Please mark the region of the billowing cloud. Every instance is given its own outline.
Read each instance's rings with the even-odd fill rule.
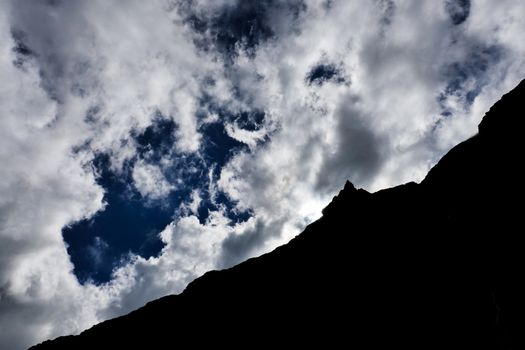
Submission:
[[[20,349],[50,337],[77,332],[101,320],[133,310],[152,298],[181,291],[187,283],[209,269],[226,267],[286,242],[320,214],[321,210],[348,179],[371,191],[423,177],[431,166],[454,144],[473,134],[480,119],[493,102],[525,76],[525,43],[520,39],[525,29],[525,4],[519,1],[373,1],[277,0],[255,1],[127,1],[51,1],[7,0],[0,2],[0,212],[0,348]],[[111,215],[134,213],[133,224],[145,213],[160,212],[156,230],[138,236],[131,226],[111,220]],[[80,259],[77,254],[87,254],[92,268],[109,269],[107,282],[79,276]],[[158,248],[145,255],[147,244]],[[99,231],[101,221],[112,221]],[[133,240],[133,248],[121,243]]]

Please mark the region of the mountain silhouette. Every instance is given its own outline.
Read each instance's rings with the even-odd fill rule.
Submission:
[[[525,289],[522,284],[525,255],[522,241],[524,185],[522,166],[525,107],[525,79],[487,112],[479,126],[478,134],[456,146],[442,158],[421,183],[410,183],[373,193],[355,187],[349,182],[323,211],[323,216],[288,243],[267,254],[246,261],[230,269],[209,272],[189,284],[181,294],[160,298],[127,315],[103,322],[76,336],[65,336],[35,346],[30,349],[46,349],[197,348],[211,346],[219,348],[294,347],[376,349],[525,349]]]

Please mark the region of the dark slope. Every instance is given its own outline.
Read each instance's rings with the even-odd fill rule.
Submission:
[[[525,349],[525,289],[520,283],[525,274],[522,235],[523,182],[521,170],[525,111],[525,81],[492,107],[479,126],[479,134],[455,147],[430,172],[421,184],[411,183],[371,194],[348,183],[323,212],[323,217],[310,225],[292,241],[268,254],[247,261],[228,270],[210,272],[190,284],[182,294],[159,299],[128,315],[102,323],[77,336],[62,337],[39,345],[33,349],[136,348],[141,344],[146,348],[198,348],[208,345],[219,347],[242,348],[318,345],[324,348],[415,349]]]

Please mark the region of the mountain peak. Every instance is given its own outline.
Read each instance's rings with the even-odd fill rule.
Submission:
[[[497,134],[503,137],[507,136],[510,134],[514,135],[523,132],[523,128],[525,115],[525,106],[524,102],[525,90],[525,78],[518,85],[515,89],[502,96],[502,98],[491,107],[482,120],[478,127],[479,133],[482,134],[492,135]]]

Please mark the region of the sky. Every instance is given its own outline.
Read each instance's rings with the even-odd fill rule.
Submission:
[[[376,0],[368,1],[346,0],[186,0],[0,0],[0,349],[22,349],[46,339],[79,332],[99,322],[126,313],[157,297],[181,292],[188,283],[208,270],[226,268],[285,243],[314,221],[347,180],[370,191],[422,179],[433,164],[454,145],[474,134],[487,108],[525,77],[525,2],[518,0]]]

